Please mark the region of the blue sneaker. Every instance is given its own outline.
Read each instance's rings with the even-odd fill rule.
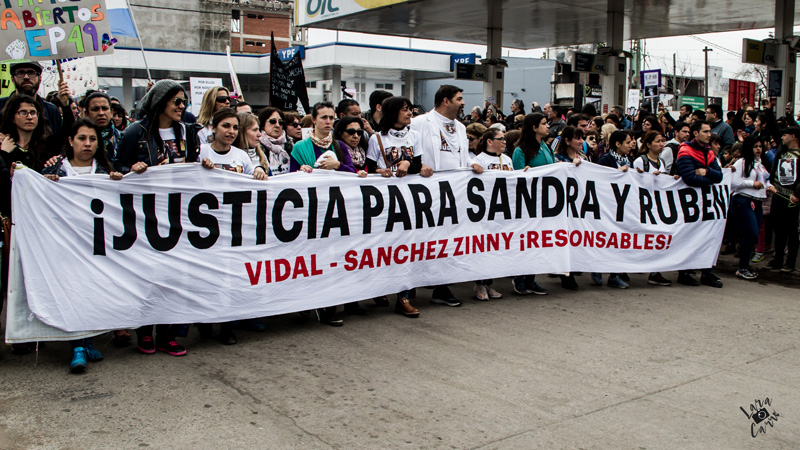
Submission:
[[[608,281],[608,285],[609,287],[613,287],[621,289],[626,289],[630,286],[625,282],[618,276],[613,276],[615,277],[610,277]]]
[[[595,286],[602,286],[603,282],[602,277],[602,273],[591,273],[592,284]]]
[[[70,364],[70,369],[71,373],[83,373],[86,369],[87,365],[86,352],[84,347],[77,347],[73,349],[73,356],[72,360]]]
[[[87,343],[84,347],[85,353],[88,360],[94,362],[103,360],[103,354],[98,350],[90,343]]]

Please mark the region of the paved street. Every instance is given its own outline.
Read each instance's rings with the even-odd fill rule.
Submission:
[[[115,349],[104,335],[95,340],[107,359],[90,365],[87,375],[68,374],[69,345],[51,342],[36,356],[14,356],[5,345],[0,352],[0,449],[116,449],[409,448],[686,449],[795,449],[800,441],[800,331],[800,305],[797,288],[772,282],[744,282],[723,273],[724,289],[647,286],[645,275],[635,275],[628,291],[590,287],[588,273],[578,278],[582,289],[576,293],[561,290],[556,279],[538,276],[551,295],[522,297],[512,295],[508,278],[496,281],[505,298],[484,303],[472,299],[471,285],[461,283],[453,290],[467,301],[461,309],[428,304],[429,290],[417,289],[421,318],[409,320],[366,301],[369,317],[346,317],[344,328],[325,327],[296,314],[269,319],[266,333],[237,332],[240,344],[227,347],[199,338],[194,328],[185,340],[188,356],[140,355],[131,348]],[[766,432],[751,437],[750,404],[769,397]]]

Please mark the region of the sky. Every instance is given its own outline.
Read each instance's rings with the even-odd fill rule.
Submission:
[[[673,54],[677,55],[678,65],[686,68],[686,75],[702,77],[704,72],[704,53],[702,49],[707,45],[714,50],[709,53],[709,65],[723,67],[723,78],[746,78],[736,76],[744,67],[741,62],[742,40],[746,38],[760,40],[767,38],[773,29],[761,29],[736,32],[715,33],[691,36],[651,39],[645,40],[645,69],[656,69],[661,68],[664,73],[673,73]],[[457,53],[476,53],[480,55],[486,55],[486,47],[478,45],[385,36],[367,35],[359,33],[338,32],[338,40],[344,42],[362,43],[367,42],[373,45],[378,45],[443,51]],[[309,45],[313,45],[337,41],[337,32],[331,30],[309,29]],[[517,50],[504,48],[503,56],[541,58],[545,49]],[[799,34],[800,27],[795,27],[795,35]],[[625,42],[627,49],[630,42]]]

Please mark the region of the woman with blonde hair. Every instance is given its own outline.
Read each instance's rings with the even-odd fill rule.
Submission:
[[[211,134],[211,123],[214,113],[224,108],[230,108],[230,94],[228,89],[222,86],[216,86],[207,90],[203,97],[197,119],[197,123],[205,127],[197,133],[198,137],[198,141],[202,144],[207,144],[212,141]]]
[[[608,152],[609,147],[610,143],[610,137],[617,129],[616,125],[609,123],[602,126],[600,134],[601,135],[601,139],[597,146],[596,153],[596,157],[598,161],[604,154]]]
[[[256,166],[269,167],[269,163],[262,146],[259,141],[262,135],[258,117],[251,112],[240,112],[236,114],[239,121],[239,133],[233,145],[247,152],[255,167]]]

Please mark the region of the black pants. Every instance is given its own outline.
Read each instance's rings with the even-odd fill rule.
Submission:
[[[785,265],[795,269],[796,261],[798,253],[798,245],[800,241],[798,237],[798,219],[800,216],[800,205],[793,205],[786,199],[775,194],[772,199],[771,211],[770,212],[772,222],[774,226],[775,240],[775,258],[773,263],[775,268],[780,268]],[[788,251],[784,261],[784,250],[788,243]]]
[[[154,338],[158,343],[165,343],[175,341],[179,327],[178,325],[161,324],[163,325],[155,325],[156,334]],[[146,325],[136,329],[137,336],[140,338],[144,336],[153,336],[153,325]]]

